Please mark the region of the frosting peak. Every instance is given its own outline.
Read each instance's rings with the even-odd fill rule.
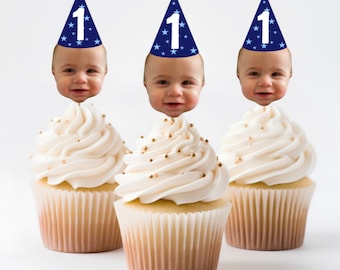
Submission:
[[[111,125],[105,122],[105,116],[98,113],[92,104],[74,102],[68,108],[62,117],[56,117],[52,119],[47,130],[39,134],[36,141],[37,146],[36,153],[31,159],[33,170],[36,174],[36,180],[47,178],[47,183],[51,185],[57,185],[66,181],[75,189],[80,187],[85,188],[97,187],[105,183],[114,183],[114,175],[124,169],[123,157],[127,150],[119,134]]]
[[[117,174],[115,178],[119,185],[115,191],[126,202],[139,198],[142,203],[151,203],[161,199],[171,200],[178,204],[192,203],[200,201],[206,202],[216,200],[222,197],[226,189],[228,181],[228,177],[226,169],[218,160],[214,151],[207,141],[202,138],[192,124],[189,124],[183,116],[175,118],[165,118],[161,119],[155,123],[152,130],[147,137],[142,137],[137,140],[136,147],[134,151],[124,157],[124,161],[127,166],[123,174]]]
[[[301,128],[295,123],[289,120],[287,116],[277,107],[273,105],[265,106],[265,107],[257,105],[254,109],[246,113],[241,121],[231,126],[221,141],[220,160],[227,165],[230,176],[230,182],[236,182],[240,184],[250,184],[260,182],[270,185],[289,183],[294,182],[309,174],[314,167],[315,163],[315,153],[313,148],[307,141],[305,134]]]

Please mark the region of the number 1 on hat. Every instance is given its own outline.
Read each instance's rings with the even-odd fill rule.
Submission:
[[[171,24],[171,49],[178,49],[179,47],[179,15],[178,13],[174,13],[173,15],[167,18],[166,22],[167,24]]]
[[[264,11],[257,17],[258,21],[262,21],[262,44],[268,44],[269,42],[269,11]]]
[[[76,17],[77,19],[77,40],[81,41],[84,40],[84,17],[85,9],[83,7],[79,7],[74,13],[73,11],[73,17]]]

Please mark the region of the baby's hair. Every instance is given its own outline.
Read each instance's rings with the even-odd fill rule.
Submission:
[[[238,69],[240,56],[245,49],[242,46],[238,52],[237,59],[237,61],[236,74],[240,73],[239,72],[239,67]],[[290,72],[292,75],[293,70],[292,69],[292,56],[291,51],[287,48],[284,49],[288,49],[287,50],[289,54],[291,64],[291,68]]]
[[[143,80],[144,83],[145,81],[145,73],[146,67],[148,63],[149,59],[152,54],[148,53],[145,60],[144,65]],[[201,54],[198,54],[201,60],[203,68],[203,82],[205,81],[204,68],[204,60]],[[157,57],[159,57],[158,55]]]
[[[52,73],[54,70],[54,64],[55,54],[57,50],[58,46],[59,47],[61,46],[57,44],[56,46],[55,44],[52,54],[52,64],[51,69],[52,67]],[[104,51],[106,62],[106,72],[108,68],[107,59],[107,52],[105,47],[102,43],[100,46],[104,49]],[[81,49],[83,48],[78,48]]]

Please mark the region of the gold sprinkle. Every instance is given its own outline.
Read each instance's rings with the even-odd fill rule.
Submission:
[[[154,138],[152,138],[152,142],[156,142],[156,139]]]
[[[171,138],[172,138],[172,134],[169,134],[168,137]]]
[[[165,154],[165,158],[168,158],[170,156],[167,154]]]
[[[152,174],[150,176],[149,174],[149,179],[151,179],[155,176]]]
[[[77,139],[77,142],[80,142],[80,139]]]
[[[153,162],[153,159],[151,158],[150,157],[149,162]]]
[[[148,147],[146,146],[142,149],[145,151],[149,150],[148,149]]]
[[[191,128],[194,127],[193,123],[189,123],[189,127]]]
[[[265,129],[263,125],[261,125],[260,129],[263,131]]]
[[[206,141],[204,142],[209,143],[209,140],[207,139],[204,140]]]
[[[181,149],[179,149],[178,148],[177,153],[180,153],[181,151]]]
[[[169,120],[166,118],[164,118],[163,122],[167,122]]]
[[[107,116],[104,114],[102,114],[102,118],[105,118]]]
[[[58,118],[57,123],[60,123],[61,121],[61,119],[59,119]]]
[[[122,173],[123,175],[126,174],[124,170]]]
[[[175,123],[175,119],[173,118],[171,118],[171,124],[173,125]]]
[[[205,177],[207,175],[204,173],[203,172],[202,177]]]
[[[39,131],[39,134],[42,134],[43,132],[44,131]]]
[[[244,127],[247,128],[248,126],[247,122],[246,124],[245,122]]]
[[[248,139],[250,145],[254,144],[253,143],[253,139],[252,136],[249,136]]]
[[[191,157],[195,157],[196,155],[197,154],[193,153],[192,152]]]
[[[142,139],[145,137],[142,135],[139,137]]]
[[[126,141],[124,140],[123,139],[122,144],[126,144]]]
[[[222,167],[223,166],[222,163],[219,162],[218,165],[218,167]]]
[[[238,157],[235,162],[235,164],[237,164],[241,162],[242,162],[242,157]]]

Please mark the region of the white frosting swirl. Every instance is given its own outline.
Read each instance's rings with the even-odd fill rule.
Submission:
[[[295,123],[290,121],[284,113],[277,107],[270,105],[265,107],[257,105],[254,110],[247,112],[241,121],[231,126],[221,141],[220,160],[227,166],[230,177],[230,182],[235,182],[241,184],[249,184],[262,182],[270,186],[277,184],[281,184],[294,182],[309,174],[314,167],[315,163],[315,153],[312,147],[307,141],[305,134],[301,128]]]
[[[127,165],[124,173],[116,175],[115,179],[119,184],[115,191],[126,202],[139,198],[142,203],[151,203],[161,199],[171,200],[178,204],[192,203],[200,201],[204,202],[213,201],[221,198],[226,190],[228,182],[228,176],[226,168],[219,162],[213,149],[209,144],[207,140],[202,139],[195,128],[181,116],[176,118],[163,118],[155,123],[153,129],[147,137],[142,137],[137,140],[135,152],[125,155],[124,160]]]
[[[66,181],[75,189],[80,187],[85,188],[90,188],[97,187],[105,183],[115,183],[114,179],[114,175],[123,171],[125,167],[122,157],[126,154],[127,150],[119,134],[110,124],[106,124],[105,120],[105,116],[98,113],[92,104],[82,103],[72,103],[62,117],[56,117],[52,119],[47,130],[39,134],[36,141],[37,147],[36,154],[32,156],[32,167],[37,179],[47,178],[48,185],[57,185]]]

